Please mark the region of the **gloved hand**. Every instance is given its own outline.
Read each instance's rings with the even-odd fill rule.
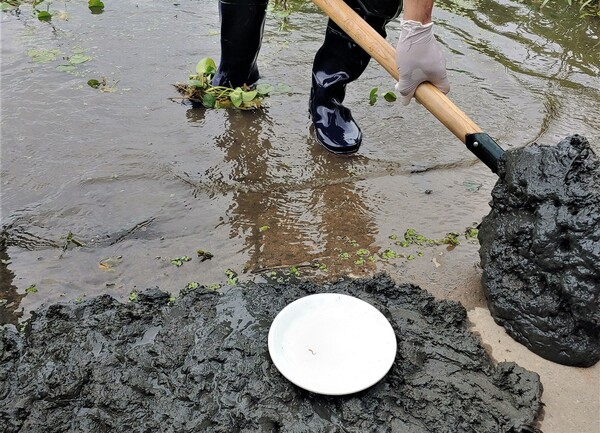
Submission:
[[[401,32],[396,51],[396,61],[399,71],[399,80],[395,87],[400,94],[403,105],[409,104],[418,85],[425,81],[429,81],[444,93],[448,93],[450,88],[446,71],[446,61],[442,49],[434,38],[432,22],[424,25],[417,21],[408,20],[401,23]]]

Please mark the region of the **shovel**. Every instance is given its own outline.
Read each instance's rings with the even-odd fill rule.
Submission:
[[[471,152],[496,174],[498,170],[498,162],[504,151],[499,145],[462,111],[444,94],[429,82],[425,82],[418,86],[415,92],[415,98],[460,140],[464,143]],[[374,59],[397,81],[399,77],[396,64],[394,48],[353,10],[341,0],[312,0],[322,10]]]

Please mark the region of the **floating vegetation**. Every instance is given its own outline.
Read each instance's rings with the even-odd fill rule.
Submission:
[[[24,290],[27,292],[25,293],[30,294],[37,293],[38,291],[36,284],[32,284]]]
[[[201,262],[212,259],[215,256],[210,252],[199,249],[198,251],[197,249],[197,255],[200,259]]]
[[[181,267],[185,261],[186,262],[187,262],[191,260],[191,258],[187,256],[183,255],[185,256],[177,257],[171,259],[171,264],[172,264],[177,267]]]
[[[56,60],[61,53],[60,50],[56,49],[45,50],[43,49],[28,49],[27,54],[31,59],[33,61],[37,63],[50,63]]]
[[[465,236],[468,240],[469,239],[477,238],[479,231],[477,228],[473,227],[467,227],[465,231]]]
[[[98,89],[103,92],[107,92],[111,93],[115,91],[115,86],[118,84],[119,80],[114,81],[110,84],[105,76],[100,79],[91,79],[87,81],[87,85],[95,89]],[[114,178],[118,178],[114,174]]]
[[[88,7],[92,13],[93,14],[98,14],[103,12],[105,4],[100,0],[89,0],[88,3]]]
[[[224,272],[227,277],[227,284],[231,286],[237,285],[238,281],[238,274],[233,270],[229,268],[224,271]]]
[[[369,94],[369,104],[371,105],[375,105],[378,99],[379,95],[378,93],[379,89],[377,87],[373,87],[375,88],[372,88]],[[396,101],[398,99],[397,98],[396,94],[392,91],[388,91],[380,95],[384,98],[384,100],[391,103]]]
[[[196,65],[196,74],[190,74],[188,84],[177,83],[175,86],[184,99],[193,102],[202,104],[206,108],[227,108],[231,107],[242,110],[252,110],[262,107],[262,100],[273,90],[273,86],[268,84],[260,84],[254,88],[246,85],[234,88],[223,86],[213,86],[211,82],[217,70],[215,62],[210,58],[204,58]]]
[[[80,48],[74,48],[71,55],[63,58],[67,63],[62,64],[57,66],[57,70],[61,72],[72,72],[76,70],[79,65],[87,62],[93,59],[91,56],[85,54],[85,50]]]
[[[409,228],[405,232],[402,240],[398,240],[397,235],[391,235],[389,239],[395,240],[395,244],[405,248],[411,245],[426,246],[430,246],[446,244],[452,246],[456,246],[460,244],[458,233],[450,232],[444,238],[438,239],[431,239],[418,233],[415,229]]]
[[[80,48],[72,48],[70,56],[66,56],[58,49],[41,49],[33,48],[26,51],[31,60],[37,63],[43,64],[55,62],[62,55],[62,63],[56,67],[56,70],[60,72],[73,72],[77,70],[78,66],[91,60],[92,60],[92,57],[86,54],[84,49]],[[98,80],[98,85],[99,87],[102,83]],[[106,80],[104,80],[104,84],[106,85]]]

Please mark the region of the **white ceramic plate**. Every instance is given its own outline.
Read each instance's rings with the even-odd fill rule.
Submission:
[[[287,305],[275,318],[270,328],[268,339],[269,352],[276,367],[290,381],[300,387],[316,393],[330,395],[342,395],[361,391],[376,383],[388,372],[394,361],[397,349],[395,334],[388,320],[373,306],[357,298],[342,294],[324,293],[303,297]]]

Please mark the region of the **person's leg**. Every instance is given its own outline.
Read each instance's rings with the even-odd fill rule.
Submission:
[[[219,67],[212,81],[213,86],[221,86],[238,87],[244,84],[251,85],[258,80],[259,74],[256,61],[261,44],[266,12],[267,0],[219,0],[219,9],[221,21],[221,57]]]
[[[323,45],[318,51],[314,59],[312,75],[312,86],[309,107],[317,140],[328,150],[335,153],[344,154],[354,153],[358,150],[362,140],[362,132],[353,118],[350,110],[342,105],[345,95],[346,85],[360,77],[368,65],[370,56],[331,20],[329,20]],[[347,4],[351,7],[385,38],[385,25],[399,14],[402,8],[402,0],[346,0]]]

